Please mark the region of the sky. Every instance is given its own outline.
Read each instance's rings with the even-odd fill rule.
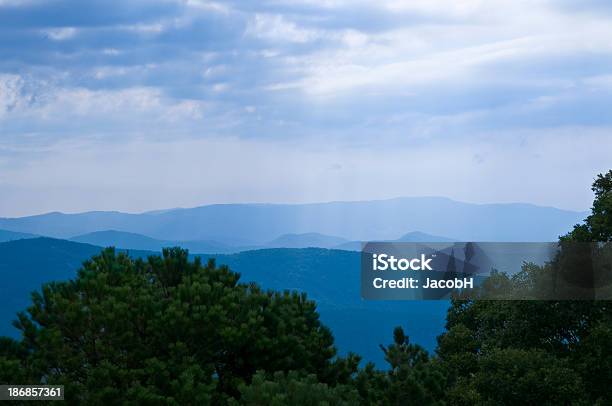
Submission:
[[[66,0],[0,0],[0,216],[10,217],[57,211],[117,210],[131,212],[217,203],[256,202],[295,203],[340,200],[367,200],[406,196],[442,196],[474,203],[523,202],[576,210],[587,210],[593,198],[589,187],[595,175],[612,167],[612,2],[593,0],[463,0],[448,1],[426,0],[281,0],[243,1],[169,0],[160,1]]]

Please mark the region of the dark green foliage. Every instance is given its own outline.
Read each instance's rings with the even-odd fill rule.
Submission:
[[[314,302],[307,300],[304,294],[267,292],[254,285],[238,284],[239,275],[224,267],[216,267],[213,260],[203,267],[199,261],[189,262],[186,252],[180,249],[164,250],[163,257],[152,256],[146,261],[132,259],[109,249],[85,263],[74,281],[44,285],[41,293],[33,294],[33,304],[26,313],[20,313],[17,326],[23,333],[22,344],[6,341],[1,350],[10,356],[0,359],[11,368],[16,359],[21,360],[31,382],[46,381],[66,385],[66,393],[72,400],[96,404],[117,402],[179,404],[219,401],[238,394],[238,388],[249,381],[257,370],[269,372],[299,370],[323,380],[340,378],[334,370],[354,367],[354,361],[348,366],[330,362],[335,353],[332,334],[319,321]]]
[[[7,383],[26,382],[29,378],[26,368],[24,368],[23,360],[27,357],[27,350],[21,343],[6,337],[0,337],[0,382]]]
[[[589,404],[609,398],[609,391],[603,382],[608,381],[612,374],[609,362],[593,362],[597,356],[611,356],[609,330],[611,324],[609,307],[607,302],[570,301],[564,302],[516,301],[481,301],[465,302],[455,301],[449,311],[447,332],[439,338],[438,354],[448,373],[451,403],[473,404],[476,400],[480,404],[559,404],[559,399],[574,404]]]
[[[612,375],[612,312],[609,301],[551,301],[453,300],[447,316],[447,332],[439,337],[438,356],[446,371],[449,384],[448,401],[453,404],[594,404],[612,401],[609,385]],[[542,279],[542,274],[551,273],[551,266],[540,267],[527,263],[520,274],[512,278],[498,273],[484,289],[494,289],[501,285],[510,285],[514,288],[550,283],[550,279]]]
[[[409,337],[405,335],[402,327],[398,327],[393,331],[394,343],[386,347],[381,346],[391,367],[386,382],[387,387],[382,397],[383,404],[398,405],[432,405],[443,404],[444,392],[444,377],[435,363],[430,362],[427,352],[421,346],[409,343]]]
[[[528,350],[508,348],[504,349],[492,349],[482,356],[478,370],[471,379],[467,387],[471,389],[472,384],[478,396],[478,404],[503,405],[525,404],[533,405],[588,404],[584,399],[584,386],[581,377],[568,366],[568,361],[556,357],[542,350]]]
[[[454,300],[447,316],[447,332],[439,337],[438,356],[446,371],[449,385],[447,401],[452,404],[530,404],[547,405],[570,404],[610,404],[612,400],[610,385],[612,381],[612,311],[609,301],[520,301]],[[570,269],[589,270],[588,262],[598,260],[587,244],[560,255],[552,263],[542,267],[526,263],[521,273],[511,278],[499,273],[483,287],[491,292],[497,289],[540,289],[555,282],[555,277]],[[612,170],[605,175],[599,175],[593,186],[595,197],[592,213],[582,225],[577,225],[572,232],[561,238],[562,245],[572,241],[610,241],[612,236]],[[574,282],[593,283],[583,278]]]
[[[598,242],[605,241],[612,241],[612,169],[605,174],[599,174],[591,187],[595,197],[590,215],[585,220],[583,224],[576,225],[572,231],[561,239],[589,242],[592,241]]]
[[[289,373],[277,372],[269,380],[261,370],[254,375],[251,384],[244,384],[240,386],[240,401],[235,400],[230,403],[257,406],[261,405],[282,406],[287,405],[322,406],[326,405],[333,406],[346,406],[358,404],[360,400],[358,392],[350,385],[337,385],[333,387],[319,381],[316,375],[312,374],[303,376],[295,371]]]

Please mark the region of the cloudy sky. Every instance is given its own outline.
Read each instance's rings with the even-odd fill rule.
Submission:
[[[93,0],[0,0],[0,216],[16,216],[53,211],[118,210],[131,212],[225,202],[305,202],[433,195],[471,202],[526,202],[584,211],[592,201],[589,186],[596,173],[612,168],[612,3],[593,0],[405,1],[317,0],[209,1],[203,0],[127,1]]]

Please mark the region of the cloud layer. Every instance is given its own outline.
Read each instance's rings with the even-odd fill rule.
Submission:
[[[268,0],[264,2],[187,0],[144,1],[0,0],[0,195],[0,215],[20,215],[51,210],[117,209],[134,211],[226,201],[304,201],[381,198],[402,195],[441,195],[469,201],[524,201],[584,210],[591,200],[588,185],[596,172],[609,169],[612,119],[612,7],[600,1],[428,1]]]

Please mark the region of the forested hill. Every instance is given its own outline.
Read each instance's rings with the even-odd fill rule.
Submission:
[[[291,289],[305,292],[316,301],[323,321],[331,328],[341,352],[354,351],[383,367],[383,355],[377,345],[388,340],[389,331],[399,324],[405,325],[413,340],[433,351],[435,344],[435,337],[443,331],[445,313],[448,306],[448,302],[371,302],[361,300],[359,290],[359,252],[313,248],[301,249],[264,249],[225,255],[201,255],[204,261],[214,256],[218,264],[226,264],[233,270],[240,273],[242,282],[254,281],[265,288],[279,290]],[[0,287],[0,335],[14,336],[18,332],[10,325],[17,312],[25,309],[31,302],[30,293],[40,288],[43,283],[74,278],[83,261],[100,252],[102,247],[59,239],[45,238],[34,238],[0,243],[0,274],[4,282]],[[151,251],[129,250],[131,257],[145,257],[158,253]]]

